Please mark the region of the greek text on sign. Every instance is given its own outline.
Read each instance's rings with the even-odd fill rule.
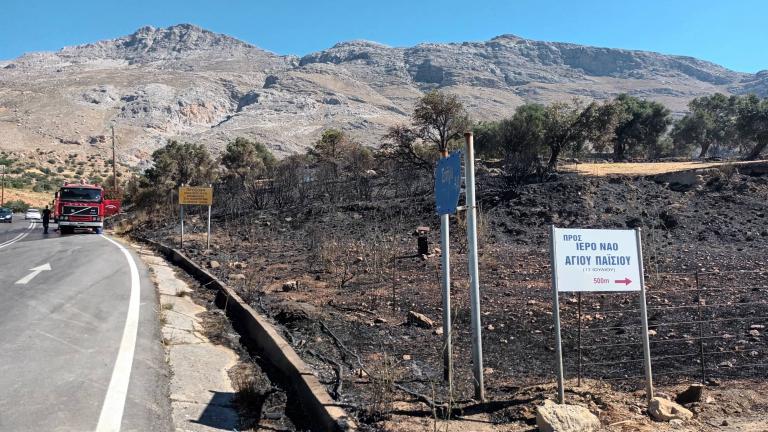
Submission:
[[[212,205],[213,197],[213,189],[210,187],[191,187],[183,186],[179,188],[179,204],[186,205],[204,205],[208,206]]]
[[[639,291],[641,287],[641,264],[638,256],[637,237],[634,230],[574,229],[564,229],[554,228],[554,254],[555,274],[558,290],[563,292],[594,291]]]

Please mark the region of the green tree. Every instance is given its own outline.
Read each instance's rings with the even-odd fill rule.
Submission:
[[[153,166],[145,171],[145,178],[154,186],[174,189],[184,184],[189,185],[206,185],[212,183],[215,179],[217,174],[215,161],[211,157],[206,148],[202,144],[181,143],[174,140],[170,140],[165,146],[153,152],[152,156]]]
[[[480,122],[473,126],[474,144],[474,148],[478,157],[483,158],[500,158],[504,157],[505,153],[504,149],[501,144],[501,138],[499,132],[499,126],[500,122]]]
[[[11,209],[13,212],[20,213],[26,212],[26,211],[31,205],[21,200],[17,199],[18,200],[10,200],[6,202],[4,206]]]
[[[544,128],[543,142],[549,149],[549,159],[547,165],[547,171],[553,171],[557,169],[558,158],[564,150],[579,152],[588,140],[592,125],[588,122],[589,116],[582,116],[585,112],[580,102],[574,100],[570,103],[556,102],[546,107],[544,111]]]
[[[617,126],[626,119],[627,115],[621,105],[612,100],[601,103],[593,102],[586,106],[579,116],[579,120],[576,125],[579,129],[583,139],[590,144],[593,151],[603,153],[615,145]]]
[[[221,156],[221,163],[226,170],[226,175],[231,178],[236,178],[242,180],[264,178],[271,172],[276,163],[276,159],[266,146],[261,143],[239,137],[229,143]]]
[[[412,117],[413,124],[419,135],[424,141],[434,143],[441,154],[447,154],[449,141],[460,136],[471,128],[471,122],[465,108],[456,95],[450,94],[438,90],[434,90],[422,96],[417,102]]]
[[[548,147],[546,141],[548,121],[546,106],[538,104],[525,104],[517,108],[513,116],[498,123],[496,135],[500,146],[504,151],[504,162],[507,175],[514,181],[518,181],[533,175],[542,174],[544,170],[541,160]]]
[[[736,123],[739,137],[745,141],[752,144],[748,150],[745,159],[749,160],[753,160],[758,158],[768,145],[768,99],[760,99],[754,95],[749,95],[740,99],[737,103],[737,111],[738,115]]]
[[[328,129],[323,131],[320,139],[315,143],[313,148],[315,155],[327,160],[337,160],[345,147],[349,145],[350,141],[347,135],[343,131],[335,129]]]
[[[686,115],[675,122],[670,135],[672,137],[674,153],[680,156],[689,156],[694,149],[698,148],[703,150],[699,155],[700,158],[705,152],[704,148],[709,144],[705,144],[706,138],[706,128],[705,121],[701,115],[695,115],[691,113]]]
[[[618,108],[617,114],[618,120],[615,130],[614,153],[614,161],[624,160],[630,155],[645,154],[650,157],[657,157],[661,155],[660,139],[664,134],[672,122],[669,110],[658,102],[643,100],[623,93],[615,99],[614,103]]]
[[[704,158],[713,149],[729,148],[733,150],[736,146],[736,138],[738,134],[736,123],[738,114],[737,107],[740,99],[737,95],[729,97],[719,93],[697,98],[688,103],[690,113],[680,120],[680,124],[673,130],[673,137],[675,141],[675,147],[679,148],[698,144],[700,148],[699,158]]]

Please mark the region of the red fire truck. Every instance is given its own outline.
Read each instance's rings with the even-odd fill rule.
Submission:
[[[78,183],[66,183],[56,192],[55,196],[53,213],[54,221],[58,223],[60,233],[65,234],[73,233],[76,228],[84,228],[91,229],[97,233],[102,233],[104,218],[118,213],[120,209],[120,201],[105,199],[103,188],[96,184],[88,184],[82,181]]]

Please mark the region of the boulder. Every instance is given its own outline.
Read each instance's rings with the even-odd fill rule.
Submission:
[[[413,325],[424,328],[431,328],[434,326],[434,322],[429,318],[425,315],[414,311],[409,311],[408,313],[407,320],[408,324]]]
[[[221,267],[221,265],[218,261],[214,260],[211,260],[209,263],[209,268],[212,269],[217,269]]]
[[[655,420],[667,422],[674,419],[685,420],[689,420],[693,418],[693,413],[687,409],[673,401],[659,397],[653,397],[648,408],[648,412]]]
[[[677,395],[675,399],[676,402],[682,405],[701,401],[704,387],[702,384],[693,384],[685,390]]]
[[[595,431],[599,429],[601,425],[599,419],[587,409],[580,406],[564,404],[557,404],[550,400],[545,400],[542,406],[537,407],[536,422],[539,431],[544,432],[586,432]]]

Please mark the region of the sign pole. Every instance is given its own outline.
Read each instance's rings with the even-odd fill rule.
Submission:
[[[211,206],[208,206],[207,230],[207,243],[206,250],[210,249],[210,245],[211,225]]]
[[[443,288],[442,292],[443,308],[443,333],[444,343],[443,352],[444,380],[448,382],[449,394],[452,394],[453,373],[452,360],[452,334],[451,311],[450,261],[450,243],[449,228],[450,218],[449,214],[441,214],[441,239],[442,282]]]
[[[437,210],[441,223],[441,262],[442,270],[441,277],[443,314],[442,312],[443,332],[443,354],[444,380],[448,382],[449,394],[452,398],[453,389],[452,338],[451,305],[450,252],[450,214],[455,213],[460,194],[461,172],[461,158],[458,152],[449,156],[447,151],[441,151],[441,157],[437,162],[435,173],[435,198]]]
[[[469,131],[465,135],[466,149],[466,157],[465,162],[467,221],[468,251],[468,262],[470,277],[470,286],[472,341],[472,354],[475,391],[475,399],[485,401],[483,369],[483,363],[480,306],[479,279],[477,242],[475,187],[474,155],[473,146],[473,134]]]
[[[649,342],[648,327],[644,272],[642,256],[641,230],[636,227],[635,233],[640,272],[639,276],[640,280],[640,305],[642,325],[642,337],[644,357],[644,365],[646,380],[646,397],[649,404],[654,396],[653,380],[652,373],[650,353]]]
[[[562,351],[560,324],[559,295],[558,291],[557,270],[556,247],[556,229],[554,225],[551,225],[550,232],[550,250],[552,278],[553,302],[553,311],[555,338],[558,394],[558,404],[564,404],[564,377]]]
[[[582,311],[581,292],[577,292],[577,303],[578,301],[577,309],[577,313],[578,329],[577,333],[578,353],[578,381],[577,386],[580,387],[582,379],[582,340],[581,336],[582,318]]]
[[[180,203],[180,213],[181,231],[180,244],[180,248],[183,249],[184,233],[184,205]]]
[[[211,210],[212,204],[209,204],[208,207],[207,229],[207,243],[206,250],[210,250],[210,245],[211,225]],[[212,184],[209,184],[209,187],[212,188]]]

